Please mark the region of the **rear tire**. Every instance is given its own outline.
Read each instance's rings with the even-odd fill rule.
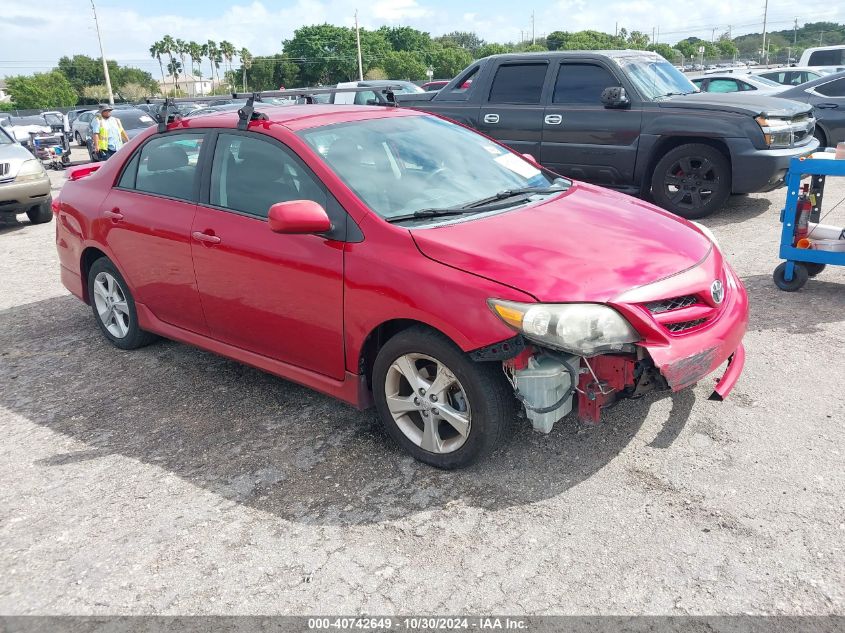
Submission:
[[[88,274],[88,297],[96,320],[103,334],[112,344],[121,349],[128,350],[145,346],[155,341],[157,337],[153,334],[140,329],[135,303],[127,284],[111,261],[104,256],[93,263]]]
[[[422,327],[413,327],[399,333],[385,343],[376,357],[373,372],[373,390],[377,409],[389,435],[416,459],[437,468],[452,469],[465,467],[494,450],[512,420],[514,412],[514,398],[499,363],[474,362],[453,343],[441,334]]]
[[[722,207],[731,192],[731,174],[729,161],[720,151],[708,145],[697,143],[692,143],[679,146],[669,151],[656,165],[652,177],[651,190],[654,201],[661,207],[687,219],[698,219],[707,216]]]
[[[823,264],[811,262],[806,262],[802,265],[807,268],[808,275],[812,278],[823,272],[826,267],[826,264]]]
[[[32,207],[26,211],[26,215],[32,224],[39,224],[51,222],[53,215],[51,205],[51,200],[49,197],[46,201],[38,205]]]
[[[81,147],[86,145],[85,141],[82,139],[81,135],[77,132],[75,132],[75,140],[78,146]]]
[[[827,138],[823,130],[817,124],[814,130],[814,137],[820,142],[819,149],[823,149],[827,147]]]

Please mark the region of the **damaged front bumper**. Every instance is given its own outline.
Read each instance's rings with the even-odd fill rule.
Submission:
[[[702,292],[700,283],[696,281],[697,290],[675,288],[668,296],[685,298],[677,307],[656,309],[653,295],[662,291],[653,289],[643,293],[639,288],[635,300],[612,303],[644,336],[633,352],[583,357],[570,355],[521,342],[510,347],[510,358],[503,359],[504,370],[535,429],[548,434],[555,422],[576,408],[579,419],[598,423],[603,408],[622,398],[634,398],[655,390],[679,391],[694,385],[727,362],[727,366],[710,396],[711,400],[723,400],[733,389],[744,367],[745,353],[742,341],[747,327],[749,312],[747,295],[741,283],[729,266],[718,263],[725,290],[723,303],[717,303]],[[672,331],[675,323],[694,323],[680,331]],[[707,289],[714,277],[708,276]]]

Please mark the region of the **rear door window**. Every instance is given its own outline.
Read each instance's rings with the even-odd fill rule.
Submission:
[[[732,79],[711,79],[709,85],[708,92],[719,93],[726,93],[740,91],[736,81]]]
[[[601,105],[600,95],[607,87],[619,86],[619,81],[605,68],[596,64],[561,64],[555,84],[553,103]]]
[[[203,134],[180,134],[170,133],[164,136],[154,138],[144,145],[140,152],[134,190],[184,200],[195,200],[195,182],[197,174],[197,166],[204,138]]]
[[[540,104],[542,91],[545,80],[548,64],[544,63],[534,63],[532,64],[513,64],[503,65],[498,68],[491,87],[489,98],[489,103],[524,104]]]
[[[815,91],[823,96],[832,97],[845,97],[845,78],[841,78],[833,81],[816,86]]]

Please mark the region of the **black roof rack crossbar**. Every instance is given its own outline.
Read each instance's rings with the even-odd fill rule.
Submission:
[[[165,133],[168,122],[180,118],[179,113],[174,113],[172,120],[170,116],[172,106],[181,103],[199,103],[230,98],[235,100],[246,99],[246,104],[238,110],[239,118],[238,129],[246,129],[250,120],[267,119],[265,115],[255,111],[255,102],[261,102],[266,98],[279,98],[290,97],[298,100],[302,99],[309,104],[315,103],[314,96],[319,95],[330,95],[340,93],[352,93],[373,92],[384,96],[384,102],[379,104],[396,107],[395,91],[402,86],[366,86],[343,88],[325,87],[253,92],[233,92],[227,95],[215,95],[195,97],[181,97],[145,98],[146,104],[162,104],[162,108],[157,115],[159,133]]]

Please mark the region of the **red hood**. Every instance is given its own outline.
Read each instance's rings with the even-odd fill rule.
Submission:
[[[651,283],[693,267],[704,259],[711,247],[710,240],[684,220],[644,202],[609,190],[577,182],[566,193],[532,206],[483,218],[410,232],[423,255],[442,263],[510,286],[530,294],[540,301],[556,302],[575,301],[606,302],[635,287]]]

